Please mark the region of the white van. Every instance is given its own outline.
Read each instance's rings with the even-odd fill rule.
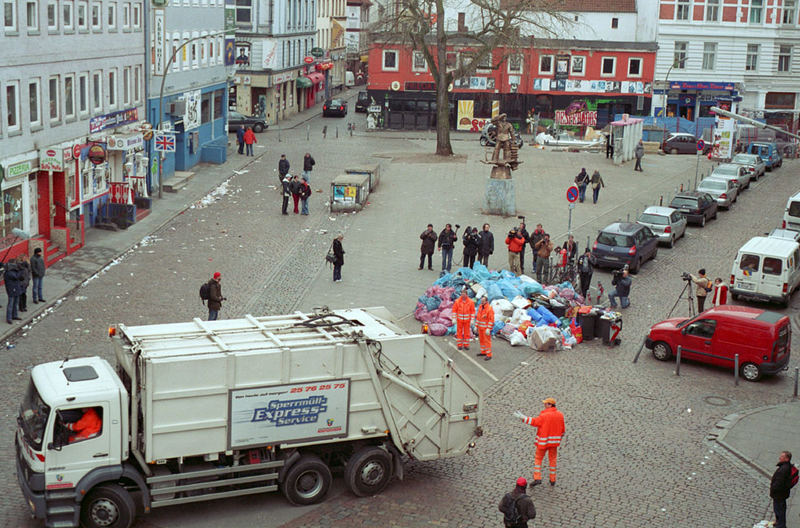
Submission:
[[[786,205],[783,221],[782,228],[787,229],[800,230],[800,192],[799,192],[789,198]]]
[[[351,71],[345,71],[345,85],[346,87],[350,87],[354,86],[355,82],[354,73]]]
[[[788,307],[790,296],[800,283],[800,244],[791,240],[767,237],[754,237],[741,247],[733,264],[730,279],[730,289],[733,299],[741,297],[764,301],[777,302]]]

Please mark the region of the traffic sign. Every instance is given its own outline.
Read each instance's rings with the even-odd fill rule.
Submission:
[[[579,193],[578,187],[574,186],[572,186],[567,189],[566,196],[567,200],[571,203],[575,202],[578,199]]]
[[[697,151],[701,151],[703,150],[705,146],[705,142],[701,139],[697,141]]]
[[[161,132],[155,134],[155,150],[162,152],[175,152],[175,135]]]

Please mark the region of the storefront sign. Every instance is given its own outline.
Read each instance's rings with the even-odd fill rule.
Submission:
[[[100,165],[105,161],[106,157],[106,151],[104,147],[100,144],[93,144],[89,149],[87,156],[91,163],[95,165]]]
[[[572,125],[597,126],[597,111],[581,111],[568,114],[566,110],[557,110],[555,113],[555,122],[560,125]]]
[[[52,148],[41,150],[39,154],[40,164],[40,170],[45,171],[61,172],[64,170],[63,149],[61,148]]]
[[[89,128],[89,133],[95,133],[109,128],[113,128],[138,121],[138,108],[131,108],[95,117],[90,119]]]
[[[185,93],[184,98],[185,102],[184,127],[186,131],[199,127],[201,123],[201,119],[200,108],[202,97],[200,90],[193,90],[195,91]]]
[[[731,82],[696,82],[674,81],[670,81],[670,90],[707,90],[730,91],[735,90],[735,83]]]
[[[154,39],[153,62],[154,68],[154,76],[161,76],[164,70],[165,62],[165,13],[164,9],[155,8],[154,11],[154,27],[153,25]]]
[[[111,136],[107,142],[107,150],[128,150],[143,146],[143,134],[130,134],[132,135]]]
[[[318,47],[314,47],[309,52],[313,57],[320,58],[324,55],[324,53],[323,49]]]
[[[431,92],[435,91],[435,82],[404,82],[404,91],[427,91]]]
[[[292,80],[293,76],[293,72],[281,72],[283,73],[274,74],[272,77],[272,85],[274,86]]]
[[[33,170],[33,162],[29,160],[13,164],[5,168],[5,173],[4,177],[7,179],[10,179],[27,174]]]

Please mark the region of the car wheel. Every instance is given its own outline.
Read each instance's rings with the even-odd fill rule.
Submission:
[[[655,260],[657,256],[658,250],[657,246],[656,248],[653,252],[650,258],[651,260]]]
[[[630,273],[633,274],[637,274],[641,268],[642,262],[641,258],[640,258],[636,260],[636,262],[635,266],[629,268]]]
[[[749,362],[744,364],[740,368],[740,373],[743,378],[748,381],[753,382],[757,381],[762,378],[762,373],[760,367],[753,363]]]
[[[319,458],[313,455],[304,455],[290,468],[282,484],[282,492],[290,502],[296,505],[308,505],[320,502],[324,499],[330,488],[332,478],[330,470],[326,464]]]
[[[662,341],[657,341],[653,346],[652,352],[654,357],[658,360],[663,361],[669,361],[672,357],[672,351],[670,346],[666,343]]]
[[[258,123],[253,126],[253,130],[255,133],[259,133],[263,131],[264,129],[263,125],[259,123]]]
[[[481,146],[487,146],[488,142],[486,137],[482,137],[481,136],[480,141]]]
[[[704,227],[706,223],[706,217],[704,213],[701,217],[700,226],[700,227]]]
[[[713,213],[712,219],[717,219],[718,211],[719,210],[715,210],[714,215]]]
[[[678,154],[678,149],[674,148],[671,148],[669,152],[674,155]]]
[[[667,247],[671,249],[674,248],[675,240],[674,236],[671,236],[669,241]]]
[[[391,455],[386,451],[378,447],[366,447],[353,454],[346,464],[344,475],[344,479],[348,489],[357,496],[362,497],[375,495],[381,492],[388,484],[392,476],[392,462]]]
[[[737,300],[738,301],[740,296],[738,294],[734,293],[732,293],[732,298],[733,300]]]

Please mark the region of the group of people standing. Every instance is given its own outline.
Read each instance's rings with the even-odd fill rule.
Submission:
[[[456,231],[449,222],[437,236],[432,224],[428,224],[427,229],[419,236],[422,241],[419,270],[423,269],[427,257],[427,268],[432,271],[432,256],[437,249],[442,255],[442,272],[451,272],[453,252],[458,239],[457,230],[460,226],[456,223]],[[488,259],[494,250],[494,238],[488,223],[483,225],[482,230],[478,231],[477,227],[472,228],[468,227],[463,234],[462,241],[464,246],[463,259],[463,266],[472,268],[476,260],[488,266]]]
[[[303,166],[302,179],[296,175],[292,176],[289,172],[290,168],[290,163],[284,154],[282,154],[278,163],[278,170],[283,200],[282,205],[282,215],[288,215],[288,208],[289,198],[291,197],[294,205],[293,210],[294,214],[308,215],[308,200],[312,192],[310,185],[310,178],[315,162],[314,158],[309,153],[305,153],[303,161]]]
[[[27,289],[33,281],[32,294],[34,303],[45,302],[42,293],[42,284],[46,269],[41,248],[35,248],[33,257],[29,259],[27,254],[23,254],[5,263],[3,276],[8,300],[6,314],[6,322],[11,325],[16,320],[21,320],[19,312],[27,312]]]

